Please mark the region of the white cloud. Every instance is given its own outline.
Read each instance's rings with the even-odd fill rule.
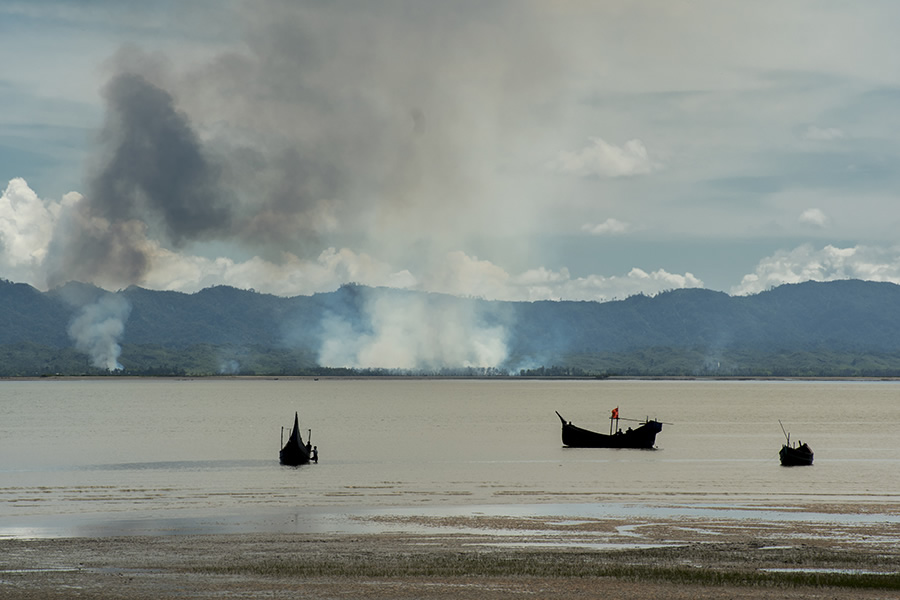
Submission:
[[[358,253],[346,248],[337,249],[332,247],[322,251],[316,260],[303,260],[290,253],[283,253],[280,262],[273,262],[257,257],[238,262],[226,257],[211,259],[194,256],[177,254],[162,248],[157,248],[153,256],[153,266],[143,286],[150,288],[194,292],[205,287],[221,284],[284,296],[305,295],[337,289],[340,285],[351,282],[375,287],[412,288],[416,286],[416,278],[406,269],[398,269],[365,253]]]
[[[620,147],[609,143],[598,137],[590,138],[587,146],[576,152],[562,151],[548,165],[551,170],[560,173],[580,176],[623,177],[647,174],[659,168],[650,158],[647,150],[640,140],[632,139]]]
[[[9,267],[24,267],[32,270],[43,262],[53,231],[53,221],[60,208],[58,203],[42,201],[23,178],[12,179],[0,198],[0,264]]]
[[[570,275],[568,269],[564,268],[558,271],[549,270],[543,267],[534,269],[530,269],[517,276],[514,281],[516,285],[528,287],[537,286],[557,286],[570,280]]]
[[[594,235],[621,234],[627,232],[630,228],[629,224],[613,218],[609,218],[605,221],[598,224],[587,223],[582,226],[581,230]]]
[[[460,251],[453,251],[446,254],[443,260],[431,267],[427,273],[423,273],[420,289],[428,291],[446,293],[455,295],[470,296],[486,298],[503,298],[506,294],[506,290],[510,276],[501,268],[489,261],[479,259]]]
[[[817,208],[810,208],[803,211],[798,219],[802,223],[812,225],[818,227],[825,227],[828,222],[828,218],[823,211]]]
[[[649,272],[633,267],[625,276],[612,276],[590,275],[582,277],[572,278],[566,268],[556,271],[541,268],[527,271],[510,282],[517,288],[516,299],[533,301],[542,300],[561,300],[606,301],[625,298],[640,293],[652,295],[671,289],[703,287],[703,282],[691,273],[679,274],[670,273],[663,269]]]
[[[844,248],[827,245],[820,250],[807,243],[792,250],[779,251],[759,262],[754,273],[745,275],[740,284],[731,289],[732,295],[742,295],[758,293],[779,285],[809,281],[830,281],[848,279],[858,279],[871,281],[890,282],[900,284],[900,247],[885,247],[859,246]]]

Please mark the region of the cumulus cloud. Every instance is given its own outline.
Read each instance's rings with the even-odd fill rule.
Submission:
[[[625,298],[640,293],[651,295],[673,289],[703,287],[703,282],[691,273],[679,274],[670,273],[663,269],[649,272],[634,267],[626,275],[605,277],[600,275],[592,275],[572,278],[567,268],[555,271],[542,268],[529,270],[514,278],[511,283],[517,300],[557,300],[561,299],[593,301],[606,301]]]
[[[804,224],[812,225],[821,228],[826,226],[828,222],[828,217],[823,211],[817,208],[810,208],[803,211],[799,217],[799,221]]]
[[[547,165],[551,170],[559,173],[586,177],[591,176],[615,178],[648,174],[660,167],[650,159],[648,151],[641,140],[635,139],[629,140],[622,146],[613,145],[598,137],[590,138],[588,145],[577,151],[562,151]]]
[[[23,178],[15,178],[9,182],[0,199],[0,263],[4,266],[4,270],[19,281],[38,286],[38,272],[42,267],[52,235],[54,221],[60,209],[60,203],[42,201]]]
[[[494,299],[507,297],[510,276],[504,269],[486,260],[482,260],[475,256],[470,256],[461,251],[453,251],[446,254],[443,260],[437,262],[422,276],[421,287],[425,290],[452,294]]]
[[[859,246],[843,248],[827,245],[820,249],[807,244],[791,250],[780,251],[760,261],[753,273],[745,275],[739,285],[732,288],[731,293],[735,295],[742,295],[758,293],[779,285],[807,281],[830,281],[848,279],[858,279],[871,281],[890,282],[900,284],[900,247],[887,247]]]
[[[610,218],[601,223],[597,224],[585,223],[581,229],[589,234],[596,235],[621,234],[630,230],[631,226],[627,223],[618,220],[614,218]]]
[[[328,247],[313,259],[304,259],[290,253],[283,253],[278,261],[271,261],[255,256],[241,262],[224,256],[213,259],[176,253],[158,248],[153,259],[155,267],[146,277],[147,285],[153,289],[166,289],[175,291],[192,292],[214,285],[226,285],[284,296],[305,295],[334,290],[344,283],[356,283],[369,286],[408,289],[417,287],[417,280],[408,269],[396,269],[388,263],[364,253],[359,253],[347,248]]]

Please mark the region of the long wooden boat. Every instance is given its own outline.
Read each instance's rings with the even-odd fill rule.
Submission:
[[[292,430],[287,442],[280,451],[280,461],[281,465],[296,466],[310,463],[312,448],[310,442],[304,444],[300,434],[298,414],[295,411],[295,418]]]
[[[556,411],[562,423],[562,441],[564,446],[580,448],[625,448],[650,449],[654,447],[656,435],[661,432],[663,423],[656,420],[647,419],[634,429],[629,427],[625,432],[618,428],[613,434],[611,425],[611,435],[603,434],[578,427],[567,421]],[[611,420],[615,419],[618,423],[618,410],[614,410]]]

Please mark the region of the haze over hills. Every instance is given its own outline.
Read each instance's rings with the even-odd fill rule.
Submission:
[[[347,284],[334,292],[287,298],[221,286],[187,294],[130,287],[115,294],[76,282],[43,293],[26,285],[0,281],[0,376],[28,376],[58,374],[152,374],[161,375],[370,373],[462,374],[731,376],[900,376],[900,285],[847,280],[784,285],[752,296],[734,296],[703,289],[678,289],[651,297],[640,295],[612,302],[503,302]]]

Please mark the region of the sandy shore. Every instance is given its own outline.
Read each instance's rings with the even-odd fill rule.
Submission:
[[[842,523],[838,512],[834,522],[779,522],[700,519],[558,519],[552,518],[375,516],[386,534],[227,534],[0,540],[0,598],[55,598],[301,598],[332,599],[365,598],[417,599],[520,598],[579,599],[595,597],[628,599],[733,598],[840,598],[879,599],[900,597],[900,531],[895,522]]]

